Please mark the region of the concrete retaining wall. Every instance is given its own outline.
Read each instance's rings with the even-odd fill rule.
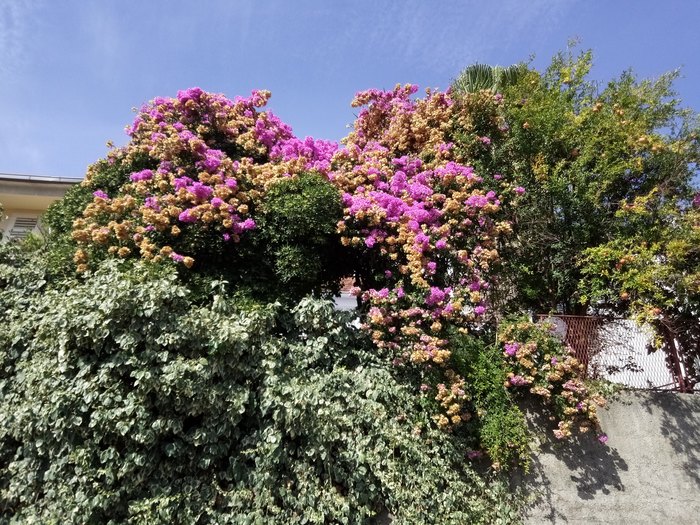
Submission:
[[[590,439],[554,443],[547,440],[534,462],[531,473],[517,482],[537,501],[528,509],[526,523],[537,525],[546,524],[603,524],[620,525],[653,524],[700,524],[700,395],[668,393],[641,392],[623,394],[600,413],[601,424],[609,439],[606,447]]]

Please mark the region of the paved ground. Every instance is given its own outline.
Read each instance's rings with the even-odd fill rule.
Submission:
[[[527,523],[536,525],[549,524],[609,524],[613,525],[700,524],[700,394],[646,393],[625,393],[606,410],[601,410],[601,424],[609,439],[606,447],[590,440],[544,445],[524,485],[533,498],[539,497],[539,502],[529,509]]]

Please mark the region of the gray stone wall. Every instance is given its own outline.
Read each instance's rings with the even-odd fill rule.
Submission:
[[[548,524],[607,524],[616,525],[669,524],[700,524],[700,395],[646,392],[625,392],[600,412],[601,424],[609,439],[605,447],[590,438],[558,443],[545,439],[529,475],[514,481],[525,489],[533,501],[527,512],[526,523],[537,525]]]

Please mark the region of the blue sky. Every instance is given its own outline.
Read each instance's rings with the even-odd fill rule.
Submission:
[[[539,69],[572,38],[580,38],[582,49],[591,48],[596,59],[592,77],[603,82],[631,67],[640,77],[654,77],[681,66],[683,77],[675,85],[685,105],[700,111],[700,2],[693,0],[508,0],[487,2],[442,0],[197,0],[0,0],[0,172],[81,177],[88,165],[106,154],[105,142],[125,143],[124,126],[133,119],[132,108],[156,96],[174,96],[179,89],[195,86],[232,96],[245,95],[255,88],[272,90],[271,109],[303,136],[340,139],[354,118],[349,104],[356,91],[372,87],[391,88],[398,82],[445,88],[464,66],[476,62],[507,65],[533,57]]]

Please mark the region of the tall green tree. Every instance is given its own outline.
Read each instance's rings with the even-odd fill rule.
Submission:
[[[547,70],[541,73],[529,68],[517,75],[515,82],[502,84],[502,93],[490,92],[490,96],[501,98],[500,123],[494,133],[494,120],[474,121],[469,134],[488,137],[489,148],[480,158],[482,172],[498,173],[513,180],[526,190],[519,205],[513,212],[514,234],[503,254],[501,284],[504,307],[580,313],[595,305],[579,292],[578,284],[583,277],[578,261],[584,251],[630,233],[635,225],[617,213],[624,204],[647,195],[651,218],[659,215],[668,201],[690,198],[698,156],[697,121],[693,112],[682,108],[672,87],[678,72],[666,74],[655,80],[639,80],[629,71],[602,86],[590,79],[591,52],[584,52],[576,56],[570,51],[556,55]],[[484,96],[484,92],[470,93],[461,88],[464,83],[461,76],[452,86],[463,103]],[[455,136],[459,147],[468,143],[458,123]]]

